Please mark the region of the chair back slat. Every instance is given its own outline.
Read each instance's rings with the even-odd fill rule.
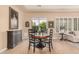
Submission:
[[[49,40],[52,40],[53,33],[53,29],[50,29],[50,33]]]
[[[28,29],[29,41],[32,40],[33,40],[32,35],[33,32],[32,29]]]

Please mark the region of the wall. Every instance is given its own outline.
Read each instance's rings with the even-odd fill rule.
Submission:
[[[18,7],[14,6],[10,6],[6,5],[5,7],[5,5],[1,5],[0,8],[0,50],[7,48],[7,32],[9,29],[9,7],[11,7],[16,10],[19,14],[19,29],[22,29],[22,21],[24,17],[24,15],[23,11],[21,11]]]
[[[9,13],[8,9],[9,11],[8,6],[0,6],[0,50],[6,48],[7,44],[6,46],[7,42],[7,35],[6,31],[8,30],[8,21],[9,17],[8,19],[9,15]]]
[[[31,16],[32,17],[42,16],[47,17],[48,21],[53,20],[55,20],[56,17],[62,16],[66,17],[64,16],[69,16],[67,17],[72,16],[72,17],[75,16],[79,16],[79,12],[55,12],[49,13],[51,12],[47,13],[41,13],[37,12],[39,13],[26,13],[26,16],[24,20],[23,19],[24,24],[26,20],[27,22],[27,20],[30,21],[31,20]]]
[[[31,21],[31,17],[43,16],[48,18],[48,22],[49,21],[51,20],[54,21],[56,17],[65,16],[63,17],[69,16],[67,17],[71,16],[69,17],[78,16],[79,16],[79,12],[53,12],[49,13],[51,12],[44,13],[46,12],[42,13],[38,12],[39,13],[35,12],[37,13],[29,12],[25,14],[27,15],[26,16],[24,20],[23,19],[23,24],[25,24],[26,21],[30,21],[30,26],[31,28],[31,23],[30,19]],[[27,33],[28,28],[27,27],[23,27],[23,34],[26,33]],[[25,25],[23,25],[23,26],[24,26]]]

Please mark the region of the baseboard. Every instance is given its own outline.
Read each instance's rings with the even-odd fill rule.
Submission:
[[[7,50],[7,48],[3,48],[5,49],[1,49],[0,52],[1,53]]]

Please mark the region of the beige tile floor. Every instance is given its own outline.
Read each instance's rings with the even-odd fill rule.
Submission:
[[[78,54],[79,52],[79,47],[74,46],[74,44],[75,44],[77,43],[71,44],[69,43],[71,42],[57,40],[53,40],[53,44],[54,48],[51,53],[49,52],[48,47],[46,47],[42,50],[41,50],[37,48],[36,49],[35,54]],[[23,41],[23,42],[19,44],[19,45],[12,49],[10,49],[2,53],[3,54],[33,54],[32,46],[31,49],[32,50],[28,51],[28,41]]]

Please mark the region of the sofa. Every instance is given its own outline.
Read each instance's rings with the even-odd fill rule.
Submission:
[[[74,31],[72,32],[73,31],[64,33],[65,35],[64,34],[64,39],[67,39],[68,41],[75,42],[79,42],[79,31]],[[61,39],[61,36],[58,32],[54,31],[53,32],[53,39],[59,39],[57,40]]]
[[[66,39],[71,41],[74,42],[79,42],[79,31],[73,31],[75,32],[71,32],[67,33]]]

